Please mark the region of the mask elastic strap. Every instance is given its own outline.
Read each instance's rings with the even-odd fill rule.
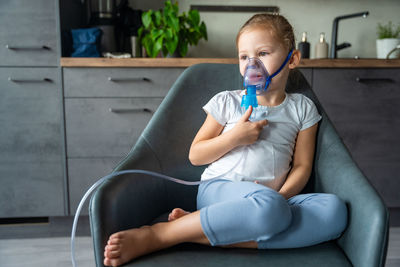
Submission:
[[[269,76],[267,78],[266,84],[264,90],[266,90],[266,89],[270,83],[273,77],[275,77],[285,66],[291,57],[291,56],[293,52],[293,50],[291,50],[288,55],[284,62],[283,63],[276,72]]]

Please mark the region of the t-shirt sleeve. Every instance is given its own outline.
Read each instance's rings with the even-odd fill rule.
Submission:
[[[203,106],[203,109],[206,113],[211,115],[219,124],[224,125],[227,123],[229,115],[227,111],[230,109],[228,109],[229,101],[228,93],[229,92],[225,91],[217,94],[212,98],[211,98],[207,104]]]
[[[304,96],[301,109],[302,111],[301,126],[300,130],[304,130],[314,125],[319,121],[320,121],[322,117],[321,116],[318,112],[318,111],[315,105],[312,100]]]

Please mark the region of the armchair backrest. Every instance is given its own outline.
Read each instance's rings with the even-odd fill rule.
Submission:
[[[219,92],[226,90],[236,90],[242,88],[242,78],[239,72],[239,68],[237,64],[197,64],[185,70],[175,83],[144,131],[140,139],[145,139],[159,160],[161,165],[162,172],[176,177],[184,178],[188,180],[198,180],[200,175],[205,167],[193,167],[188,160],[188,154],[191,143],[195,135],[207,116],[202,108],[213,96]],[[309,85],[301,73],[297,70],[293,70],[290,74],[289,80],[287,86],[287,91],[292,92],[303,93],[316,102],[318,108],[320,109],[319,105]]]
[[[141,136],[149,145],[156,154],[160,162],[162,172],[172,176],[194,181],[199,179],[204,167],[195,167],[189,162],[188,157],[189,149],[194,137],[207,116],[201,108],[217,93],[226,90],[233,90],[240,89],[242,80],[237,64],[199,64],[188,68],[184,72],[177,80],[167,95]]]

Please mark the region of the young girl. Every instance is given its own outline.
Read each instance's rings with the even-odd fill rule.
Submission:
[[[111,235],[105,248],[104,264],[108,266],[117,266],[145,254],[186,242],[215,246],[265,249],[270,248],[292,248],[312,245],[337,238],[345,228],[347,220],[347,212],[345,204],[335,196],[330,194],[299,194],[308,181],[311,171],[314,154],[317,125],[321,117],[310,99],[300,94],[286,94],[285,89],[290,69],[296,68],[302,55],[295,48],[295,42],[292,27],[285,18],[279,15],[258,14],[249,19],[240,30],[236,40],[239,56],[241,74],[243,75],[249,58],[259,58],[269,73],[275,73],[283,65],[282,69],[272,80],[266,93],[257,96],[258,105],[257,112],[264,115],[260,121],[249,121],[253,108],[251,107],[243,114],[240,104],[244,91],[224,91],[215,96],[203,107],[208,115],[193,141],[189,154],[190,161],[195,165],[210,164],[203,174],[201,179],[206,181],[199,186],[197,201],[197,211],[190,213],[178,208],[170,212],[169,221],[120,232]],[[225,173],[224,177],[215,179],[212,178]],[[288,62],[284,63],[288,56]]]

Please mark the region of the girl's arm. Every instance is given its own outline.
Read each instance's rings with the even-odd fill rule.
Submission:
[[[222,134],[221,133],[224,127],[224,126],[220,124],[209,114],[194,139],[191,146],[189,154],[189,159],[194,166],[202,165],[211,163],[218,159],[236,147],[242,145],[252,144],[257,141],[263,127],[267,124],[266,120],[255,122],[248,121],[252,111],[251,105],[249,108],[237,123],[234,128]]]
[[[297,137],[292,163],[292,167],[284,184],[279,192],[282,195],[287,199],[301,192],[304,187],[308,181],[311,173],[314,155],[317,127],[317,123],[315,125],[302,131],[300,131]]]

